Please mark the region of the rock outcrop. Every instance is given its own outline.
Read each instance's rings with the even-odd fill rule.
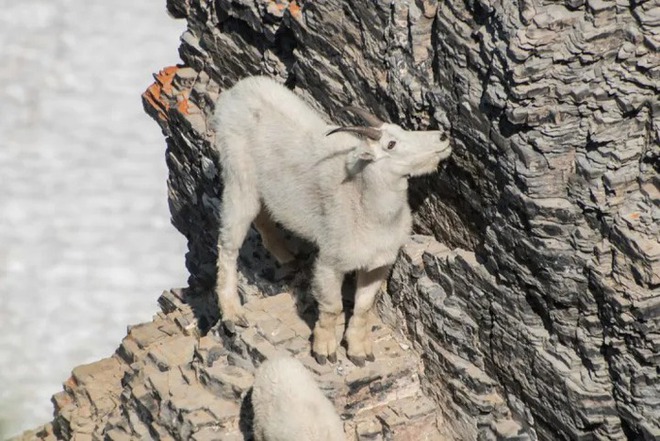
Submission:
[[[215,440],[239,441],[252,439],[250,393],[255,367],[265,359],[279,353],[287,353],[300,359],[314,374],[322,389],[332,399],[345,422],[347,440],[450,440],[460,439],[444,421],[435,403],[422,392],[420,377],[423,368],[418,357],[402,339],[380,325],[374,336],[375,351],[380,362],[360,368],[355,367],[341,351],[337,365],[319,366],[310,355],[310,315],[299,314],[293,297],[287,292],[251,301],[246,305],[249,328],[235,336],[200,335],[193,308],[184,301],[185,295],[182,290],[165,291],[159,300],[162,310],[151,322],[132,327],[114,355],[94,363],[77,367],[64,385],[64,390],[53,397],[57,417],[52,423],[22,436],[22,440],[41,439],[101,440],[118,441],[141,439],[210,441]],[[343,332],[343,322],[336,331]]]
[[[184,64],[164,69],[144,96],[145,108],[160,124],[166,136],[170,207],[174,225],[187,237],[190,301],[208,302],[215,282],[215,256],[221,188],[217,155],[210,146],[214,135],[207,122],[218,94],[244,76],[261,73],[277,78],[336,121],[345,120],[337,109],[352,102],[410,129],[442,126],[451,130],[455,145],[453,159],[439,174],[413,182],[409,197],[415,209],[415,235],[402,251],[378,309],[387,324],[404,332],[421,358],[414,393],[434,399],[428,430],[444,430],[447,439],[620,439],[651,440],[660,438],[660,114],[660,1],[544,0],[495,1],[491,0],[406,1],[168,0],[169,13],[188,22],[179,50]],[[281,290],[277,269],[261,270],[252,247],[241,255],[243,295],[250,303]],[[174,381],[183,384],[187,375],[212,385],[207,368],[209,354],[200,354],[187,373],[177,369]],[[154,409],[135,405],[127,421],[150,424]],[[196,310],[197,326],[204,330],[217,319],[210,306]],[[378,416],[359,427],[381,424],[373,435],[389,439]],[[155,383],[128,375],[121,387]],[[206,408],[199,418],[222,418]],[[159,355],[164,358],[179,356],[175,348]],[[125,399],[139,401],[140,394],[132,390]],[[202,338],[195,352],[210,344]],[[176,408],[170,416],[184,419]]]

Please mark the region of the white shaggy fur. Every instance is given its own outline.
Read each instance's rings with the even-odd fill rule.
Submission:
[[[288,89],[265,77],[251,77],[242,80],[221,95],[216,104],[214,122],[216,129],[215,146],[219,152],[224,185],[218,251],[217,295],[223,321],[230,330],[235,323],[244,323],[237,287],[236,262],[239,251],[252,221],[261,234],[264,244],[282,264],[294,260],[274,225],[274,220],[297,234],[317,244],[320,253],[314,267],[313,294],[319,306],[319,317],[314,330],[313,351],[319,362],[336,359],[337,340],[334,332],[338,316],[342,313],[341,286],[345,274],[357,269],[357,287],[354,312],[346,332],[349,356],[357,365],[374,358],[367,327],[367,314],[402,245],[410,234],[412,219],[407,199],[408,177],[434,172],[440,161],[452,153],[447,135],[440,131],[406,131],[394,124],[383,123],[378,129],[381,136],[378,141],[346,132],[326,134],[338,126],[330,125],[309,106]]]
[[[256,374],[252,394],[252,403],[254,411],[254,421],[253,428],[255,441],[345,441],[343,425],[332,403],[321,391],[312,376],[298,360],[290,357],[279,357],[263,362]]]

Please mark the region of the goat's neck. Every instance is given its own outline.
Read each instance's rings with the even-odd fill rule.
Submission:
[[[394,221],[401,215],[403,210],[407,207],[407,196],[408,182],[406,178],[383,173],[377,170],[371,170],[367,166],[359,176],[357,183],[359,187],[361,205],[364,210],[368,210],[372,216],[376,216],[379,220],[384,221],[390,220]]]

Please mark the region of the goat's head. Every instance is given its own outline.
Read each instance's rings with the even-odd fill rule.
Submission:
[[[448,158],[451,153],[449,138],[445,131],[407,131],[395,124],[385,123],[373,115],[361,109],[350,106],[343,109],[358,115],[369,125],[365,127],[361,126],[341,127],[331,130],[327,135],[340,132],[348,132],[358,136],[358,143],[354,149],[349,155],[349,162],[362,162],[366,165],[372,163],[380,169],[398,177],[425,175],[435,171],[440,161]]]

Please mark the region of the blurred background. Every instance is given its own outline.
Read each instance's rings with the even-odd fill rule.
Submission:
[[[78,0],[0,0],[0,424],[7,437],[52,419],[51,395],[58,392],[73,367],[111,355],[125,334],[127,325],[149,320],[157,310],[156,300],[163,289],[185,285],[187,276],[184,265],[185,239],[170,225],[166,189],[165,141],[157,124],[143,112],[140,95],[152,81],[151,73],[178,62],[178,39],[186,24],[168,17],[164,0],[118,0],[110,2]]]

